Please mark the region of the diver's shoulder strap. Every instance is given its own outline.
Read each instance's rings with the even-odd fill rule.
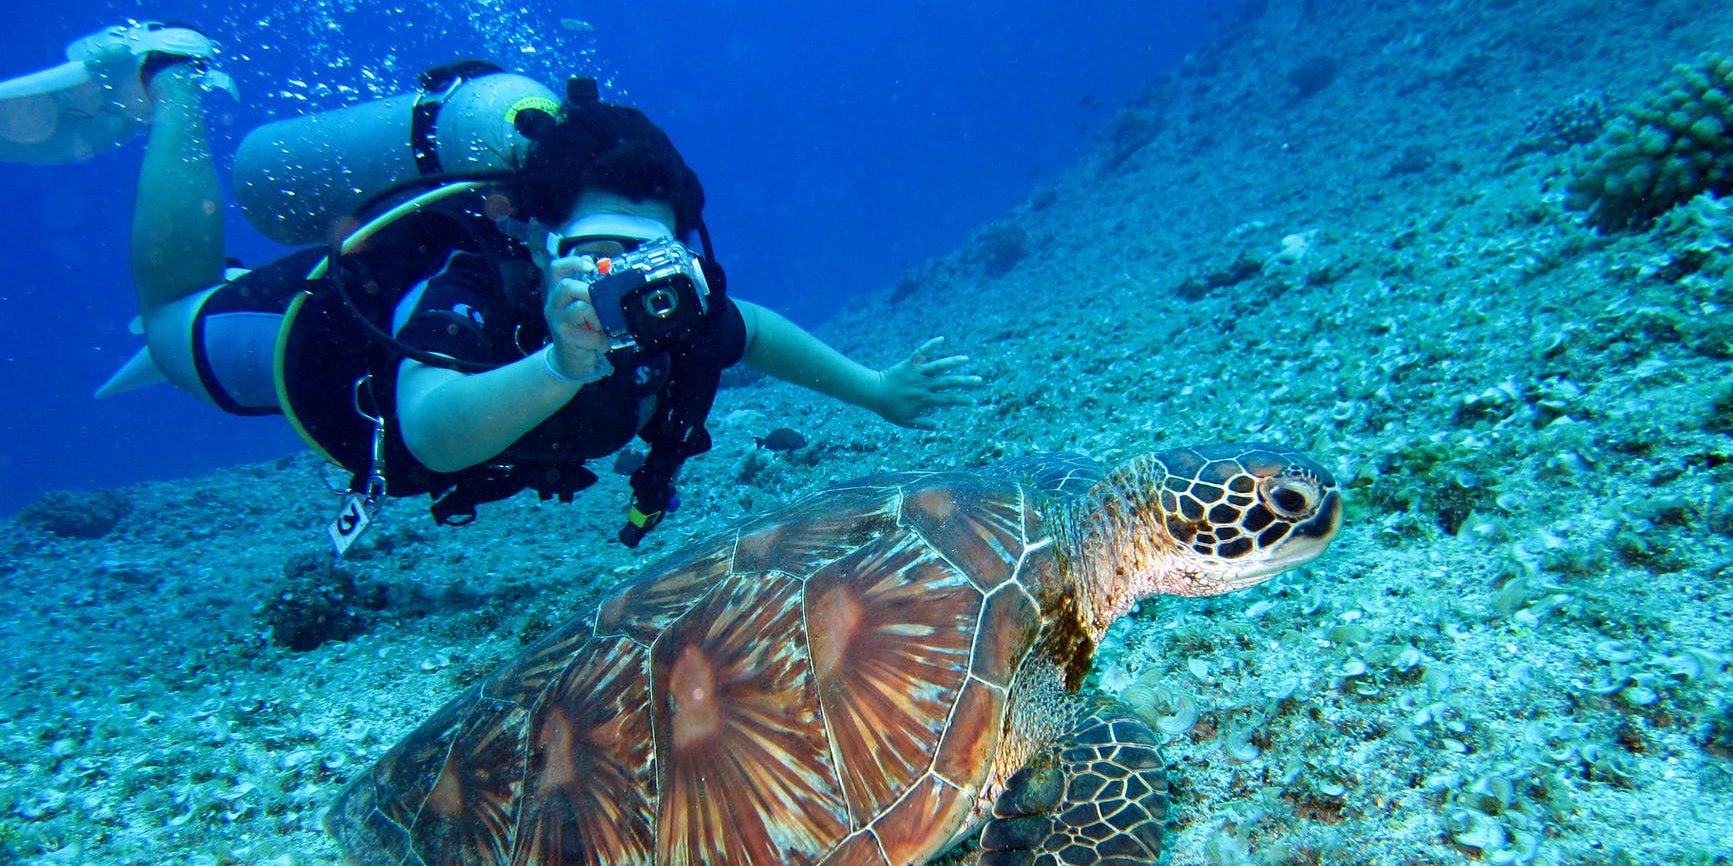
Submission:
[[[528,226],[490,213],[490,204],[497,187],[484,182],[468,181],[443,185],[390,207],[353,233],[344,243],[346,257],[350,250],[376,267],[406,260],[429,261],[427,251],[462,250],[482,256],[501,281],[502,300],[517,306],[523,302],[521,287],[530,282],[539,288],[539,272],[535,271],[523,233]],[[536,310],[540,309],[539,295],[533,303]]]
[[[449,263],[453,252],[472,252],[486,261],[489,274],[498,280],[502,303],[515,308],[523,306],[524,285],[539,286],[539,280],[531,277],[534,268],[521,242],[501,232],[487,210],[488,186],[478,182],[460,182],[441,186],[389,207],[348,234],[332,255],[328,255],[308,273],[308,280],[317,281],[345,307],[380,354],[379,362],[393,365],[404,358],[467,372],[483,372],[499,365],[488,361],[462,361],[421,351],[398,340],[390,327],[391,316],[408,291]]]

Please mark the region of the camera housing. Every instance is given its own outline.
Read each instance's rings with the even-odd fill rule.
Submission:
[[[610,350],[656,343],[694,324],[707,313],[710,291],[698,261],[683,244],[670,238],[650,242],[631,252],[597,261],[604,274],[589,285],[590,301],[610,342]]]

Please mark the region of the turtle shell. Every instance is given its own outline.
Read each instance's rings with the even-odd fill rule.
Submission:
[[[354,864],[877,864],[921,862],[949,846],[984,807],[984,791],[1006,728],[1010,684],[1043,630],[1040,598],[1054,598],[1059,572],[1040,507],[1047,497],[1003,475],[958,472],[881,475],[827,490],[666,558],[583,618],[572,620],[438,712],[351,785],[328,815],[328,826]],[[1080,477],[1063,467],[1049,487]]]

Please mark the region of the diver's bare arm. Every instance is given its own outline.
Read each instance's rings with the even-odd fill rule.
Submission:
[[[877,400],[881,390],[881,374],[850,359],[782,316],[762,306],[736,299],[735,303],[746,322],[747,340],[744,361],[752,367],[770,375],[877,413],[882,412]]]
[[[944,340],[938,337],[925,341],[909,356],[882,371],[874,371],[852,361],[781,316],[762,307],[736,300],[747,325],[746,363],[769,374],[873,411],[894,425],[932,431],[938,426],[927,414],[942,407],[966,405],[972,401],[964,393],[982,386],[982,378],[956,372],[969,359],[961,355],[934,357]]]
[[[473,466],[496,456],[571,400],[581,386],[552,377],[538,353],[487,372],[468,374],[405,360],[401,365],[397,388],[398,416],[405,444],[418,461],[438,472],[452,472]]]

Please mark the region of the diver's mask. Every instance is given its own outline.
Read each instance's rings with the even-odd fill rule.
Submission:
[[[545,238],[544,249],[552,260],[576,254],[604,257],[630,253],[650,241],[672,239],[672,234],[665,224],[653,218],[617,213],[595,213],[573,220],[556,232],[548,232]]]

